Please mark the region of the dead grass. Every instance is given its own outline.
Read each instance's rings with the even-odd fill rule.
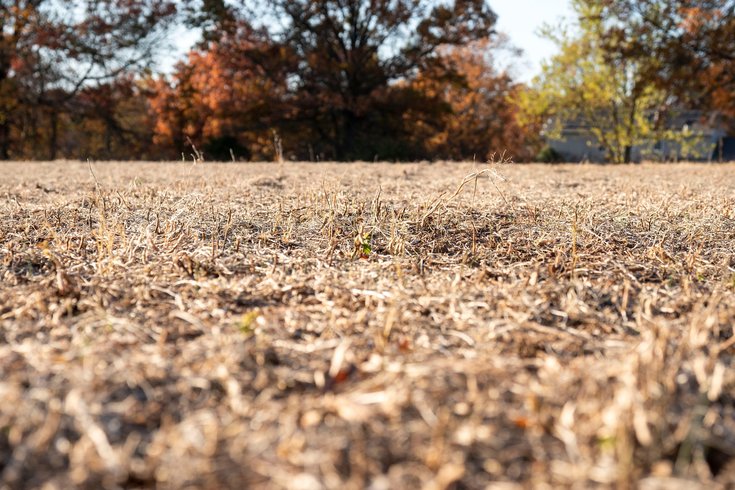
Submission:
[[[568,487],[715,488],[735,485],[735,372],[733,368],[735,308],[735,166],[506,166],[499,170],[507,182],[491,181],[485,171],[455,192],[472,167],[468,164],[284,164],[278,172],[273,165],[208,164],[95,164],[93,179],[86,164],[0,164],[0,472],[4,488],[137,488],[463,488]]]

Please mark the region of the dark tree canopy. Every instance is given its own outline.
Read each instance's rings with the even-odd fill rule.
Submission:
[[[502,35],[496,34],[492,0],[0,0],[0,158],[178,158],[191,152],[191,141],[211,159],[271,159],[280,148],[287,159],[374,160],[463,159],[510,150],[518,159],[530,158],[542,139],[539,131],[553,107],[557,118],[611,114],[612,120],[599,125],[604,146],[624,162],[638,142],[665,136],[667,120],[683,108],[697,110],[718,124],[729,121],[735,129],[735,0],[570,0],[577,15],[578,36],[571,38],[571,31],[549,28],[546,33],[559,42],[560,51],[540,76],[565,83],[532,88],[519,83],[502,65]],[[172,68],[156,70],[152,62],[178,43],[176,35],[188,29],[201,34],[199,42]]]
[[[38,114],[34,114],[34,120],[23,120],[23,107],[45,108],[52,128],[48,157],[54,158],[56,153],[55,128],[59,111],[67,100],[89,83],[108,81],[131,70],[140,68],[151,59],[154,49],[162,42],[162,33],[177,11],[175,2],[167,0],[0,0],[0,157],[9,158],[13,142],[13,131],[38,127]]]
[[[280,115],[282,127],[300,127],[302,139],[308,138],[312,147],[308,151],[338,159],[371,159],[375,157],[402,157],[389,139],[401,137],[400,115],[410,106],[418,105],[436,113],[442,111],[442,103],[413,92],[406,82],[421,72],[430,71],[441,77],[461,81],[438,53],[439,46],[462,45],[492,36],[496,16],[484,0],[456,0],[450,3],[421,0],[265,0],[258,2],[243,2],[235,6],[214,0],[205,5],[205,20],[220,19],[222,30],[245,32],[261,43],[267,41],[278,55],[278,63],[271,57],[263,58],[262,51],[238,53],[261,65],[267,76],[286,81],[289,110]],[[308,155],[305,144],[294,150],[303,156]],[[307,125],[309,134],[304,134],[303,128]],[[240,26],[232,21],[239,18]]]

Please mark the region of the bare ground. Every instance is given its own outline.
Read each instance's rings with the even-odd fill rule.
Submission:
[[[718,165],[566,166],[508,165],[488,168],[469,164],[152,164],[0,163],[0,474],[3,488],[406,488],[556,488],[560,487],[731,488],[735,485],[735,167]]]

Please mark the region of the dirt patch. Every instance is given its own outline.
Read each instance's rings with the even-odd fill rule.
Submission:
[[[716,165],[563,166],[505,165],[483,172],[469,164],[94,164],[62,163],[0,164],[0,475],[7,488],[131,487],[272,488],[481,488],[498,484],[532,487],[643,486],[650,488],[735,485],[735,375],[733,369],[735,309],[735,167]]]

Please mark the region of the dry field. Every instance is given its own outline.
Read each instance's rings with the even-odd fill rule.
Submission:
[[[733,488],[735,477],[735,166],[707,165],[574,166],[504,165],[490,168],[506,180],[470,164],[154,164],[0,163],[0,488],[422,488]]]

